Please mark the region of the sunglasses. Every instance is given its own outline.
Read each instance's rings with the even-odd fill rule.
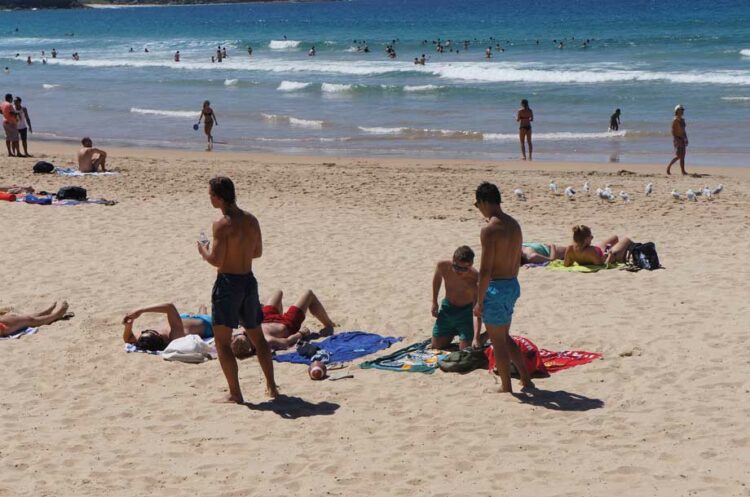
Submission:
[[[452,266],[453,270],[460,273],[467,272],[469,271],[470,267],[466,267],[453,263]]]

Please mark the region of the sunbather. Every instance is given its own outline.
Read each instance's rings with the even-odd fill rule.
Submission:
[[[308,311],[321,322],[323,328],[318,332],[320,336],[327,336],[333,334],[335,325],[312,290],[305,291],[298,299],[296,303],[288,308],[286,312],[283,311],[283,292],[279,290],[272,295],[262,309],[263,317],[261,327],[267,342],[273,350],[279,350],[286,349],[294,345],[301,339],[310,335],[310,330],[301,326],[304,321]],[[232,349],[236,357],[241,359],[249,357],[255,353],[250,341],[244,333],[240,332],[234,335],[232,341]]]
[[[68,302],[64,301],[60,303],[56,302],[48,308],[38,313],[30,314],[25,314],[7,313],[0,315],[0,337],[6,337],[26,328],[47,325],[68,317],[73,315],[67,313],[69,307]]]
[[[588,226],[582,225],[573,226],[573,235],[574,243],[567,248],[564,260],[564,264],[567,268],[577,262],[580,265],[607,265],[617,262],[624,262],[627,250],[633,242],[630,238],[626,237],[621,238],[615,235],[606,239],[606,240],[598,245],[592,245],[593,237],[591,230]]]
[[[33,193],[35,189],[29,186],[24,186],[12,185],[10,186],[0,186],[0,192],[5,192],[13,194]]]
[[[539,243],[537,242],[526,242],[522,244],[522,250],[521,265],[530,264],[541,264],[546,262],[550,262],[554,260],[564,260],[567,248],[566,246],[560,245]]]
[[[164,350],[171,341],[191,334],[198,335],[204,339],[213,337],[212,317],[207,314],[206,306],[201,306],[197,314],[186,313],[180,314],[174,304],[168,303],[142,308],[132,311],[123,318],[124,329],[123,340],[127,343],[134,344],[140,349],[152,351]],[[145,313],[159,313],[166,314],[167,323],[157,329],[147,329],[140,332],[138,336],[134,334],[132,328],[135,320]]]

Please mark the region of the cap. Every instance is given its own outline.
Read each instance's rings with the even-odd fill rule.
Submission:
[[[685,110],[684,106],[680,104],[678,104],[675,108],[674,110],[675,112],[679,110]]]

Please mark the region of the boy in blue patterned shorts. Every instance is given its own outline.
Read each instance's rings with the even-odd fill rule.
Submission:
[[[482,248],[482,255],[479,273],[478,298],[474,311],[475,315],[483,319],[489,336],[492,341],[497,370],[502,382],[501,392],[512,392],[510,377],[510,361],[517,367],[524,389],[533,387],[520,350],[509,334],[510,327],[515,304],[520,295],[520,287],[517,279],[522,251],[522,232],[519,223],[513,218],[502,211],[500,193],[498,187],[485,181],[477,189],[475,206],[487,220],[487,225],[482,228],[480,236]]]

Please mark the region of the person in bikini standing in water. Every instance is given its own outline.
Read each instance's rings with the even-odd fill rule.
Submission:
[[[529,106],[528,100],[524,99],[521,102],[521,107],[517,112],[516,120],[519,124],[519,137],[523,161],[527,159],[525,145],[525,141],[528,142],[528,160],[532,160],[532,154],[533,150],[532,143],[532,130],[531,123],[534,119],[533,112]]]
[[[261,329],[263,314],[259,299],[258,286],[252,270],[253,259],[262,257],[262,235],[257,217],[237,207],[234,183],[228,177],[215,177],[209,181],[209,194],[212,206],[222,211],[222,217],[213,223],[213,243],[198,241],[197,248],[204,260],[217,268],[217,275],[212,294],[212,313],[213,329],[219,361],[229,387],[228,401],[240,404],[244,402],[239,383],[237,362],[231,348],[232,330],[241,325],[252,344],[266,380],[266,394],[270,397],[276,397],[278,393],[275,383],[271,351]]]
[[[200,114],[198,124],[200,124],[201,120],[204,120],[204,132],[207,137],[207,147],[206,151],[211,151],[213,147],[213,141],[212,131],[213,125],[219,125],[214,112],[210,105],[210,101],[206,100],[203,104],[203,107]]]

